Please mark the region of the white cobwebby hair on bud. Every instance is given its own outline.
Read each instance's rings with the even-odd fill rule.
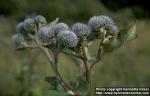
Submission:
[[[119,29],[117,28],[117,26],[114,25],[110,25],[105,28],[108,30],[108,32],[112,35],[116,36],[119,33]],[[108,28],[108,29],[107,29]]]
[[[23,25],[24,29],[28,32],[33,32],[35,27],[35,23],[34,19],[30,18],[28,18],[24,20]]]
[[[67,30],[69,30],[69,28],[67,24],[63,23],[59,23],[57,24],[54,26],[53,26],[55,33],[56,34],[57,34],[62,31]]]
[[[18,33],[22,33],[23,29],[24,31],[23,26],[23,22],[20,22],[16,27],[16,32]]]
[[[72,31],[66,30],[59,32],[57,36],[58,40],[60,40],[68,47],[76,47],[78,43],[78,38],[76,34]]]
[[[25,39],[24,39],[23,35],[22,35],[19,33],[15,34],[12,36],[12,44],[13,48],[17,48],[23,43]]]
[[[113,34],[113,35],[118,33],[119,30],[118,29],[115,25],[115,24],[112,18],[111,18],[107,16],[102,15],[98,16],[95,16],[89,19],[88,25],[90,26],[92,30],[96,30],[100,28],[105,27],[109,33]]]
[[[95,16],[90,18],[88,24],[93,30],[95,30],[100,27],[107,26],[111,24],[114,24],[114,22],[111,18],[107,16],[102,15],[100,16]]]
[[[45,25],[47,22],[45,17],[41,15],[39,15],[34,18],[36,23],[40,23]]]
[[[44,26],[46,27],[41,27],[38,32],[37,34],[38,38],[38,40],[45,44],[49,44],[52,43],[55,35],[54,36],[54,31],[51,26]]]
[[[78,37],[87,37],[91,32],[91,31],[90,27],[85,24],[81,23],[76,23],[72,26],[71,30],[72,29]]]

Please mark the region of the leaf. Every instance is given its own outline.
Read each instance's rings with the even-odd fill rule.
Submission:
[[[103,46],[103,50],[106,52],[111,52],[115,49],[120,47],[125,43],[133,40],[137,38],[138,36],[138,34],[136,30],[136,25],[134,25],[129,28],[121,30],[118,34],[116,38],[111,39],[110,43],[108,44],[104,44]]]
[[[138,36],[138,34],[136,30],[136,25],[131,26],[130,28],[124,29],[119,32],[117,37],[118,41],[122,42],[123,43],[127,41],[130,41],[136,39]]]
[[[111,39],[108,44],[104,44],[103,47],[104,52],[111,52],[115,49],[120,47],[122,44],[121,40],[120,42],[116,37],[112,39]]]
[[[70,84],[74,90],[75,89],[76,89],[78,84],[76,83],[78,82],[71,81]]]
[[[79,94],[81,94],[79,96],[87,96],[87,92],[88,92],[88,85],[86,80],[84,80],[84,78],[78,78],[78,81],[71,81],[70,84],[73,88]],[[78,95],[77,95],[78,96]]]
[[[57,24],[57,23],[59,20],[58,16],[56,19],[48,24],[50,26]]]
[[[83,78],[79,78],[79,82],[77,88],[75,88],[79,91],[87,91],[88,87],[88,85],[87,81]]]
[[[61,51],[65,54],[71,54],[72,52],[72,51],[66,48],[65,48]]]
[[[54,90],[57,90],[57,87],[60,83],[60,81],[57,77],[53,76],[47,76],[49,77],[45,77],[45,81],[46,81],[54,87]]]
[[[47,96],[68,96],[68,94],[63,91],[61,91],[49,90],[47,94]]]
[[[86,80],[86,76],[83,75],[81,78],[81,76],[77,77],[76,81],[71,81],[70,84],[75,91],[81,93],[79,94],[83,93],[81,94],[86,93],[87,93],[88,89],[88,84]],[[83,96],[85,95],[80,95]]]
[[[130,41],[136,39],[138,36],[138,34],[136,30],[136,25],[133,25],[128,31],[127,37],[127,41]]]

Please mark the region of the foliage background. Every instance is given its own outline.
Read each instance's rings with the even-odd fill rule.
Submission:
[[[137,30],[139,34],[139,38],[125,45],[111,53],[105,54],[101,62],[97,64],[94,68],[93,83],[93,91],[95,87],[150,87],[150,58],[150,44],[149,40],[150,32],[150,26],[149,16],[148,6],[146,6],[146,0],[138,0],[130,2],[131,0],[84,0],[6,0],[0,0],[0,96],[20,96],[19,93],[22,88],[26,88],[30,90],[36,96],[46,96],[47,92],[52,86],[44,81],[45,76],[49,76],[53,74],[52,70],[47,60],[44,55],[40,53],[40,50],[29,50],[17,52],[11,49],[11,37],[15,32],[15,27],[17,23],[21,21],[27,16],[38,14],[40,14],[46,17],[48,21],[51,21],[58,17],[60,18],[60,22],[65,22],[70,25],[76,22],[82,22],[87,23],[90,17],[96,15],[108,15],[112,17],[118,25],[120,29],[132,25],[136,21],[137,26]],[[60,66],[61,73],[65,79],[69,81],[74,80],[77,75],[78,70],[73,62],[66,56],[60,53],[60,63],[62,63]],[[22,85],[20,77],[21,75],[28,77],[28,74],[26,66],[32,69],[32,74],[31,78],[25,78],[25,83],[26,84]],[[91,48],[92,55],[96,50],[97,41]],[[24,70],[26,74],[22,74],[22,66],[25,66]],[[30,79],[31,82],[26,82]]]

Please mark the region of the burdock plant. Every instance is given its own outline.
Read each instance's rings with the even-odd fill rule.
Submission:
[[[47,78],[45,80],[49,82],[50,84],[54,86],[54,90],[49,93],[49,96],[83,96],[92,96],[91,90],[92,90],[91,86],[92,78],[93,66],[100,61],[104,53],[111,52],[117,48],[118,48],[128,41],[130,41],[136,38],[137,38],[136,26],[134,25],[127,29],[119,30],[116,25],[112,18],[102,15],[98,16],[94,16],[89,19],[88,24],[80,23],[81,22],[75,23],[70,29],[67,24],[63,23],[58,23],[58,18],[50,23],[47,23],[45,17],[39,15],[31,18],[27,18],[23,21],[17,25],[16,29],[17,33],[16,34],[12,36],[12,41],[13,45],[16,50],[23,49],[31,49],[38,48],[42,50],[42,51],[47,57],[56,76],[45,77]],[[59,62],[58,55],[61,53],[68,55],[72,58],[74,59],[75,63],[79,63],[76,65],[83,65],[82,67],[78,67],[81,73],[78,74],[77,81],[73,81],[69,83],[64,80],[59,71]],[[89,48],[95,40],[99,41],[98,45],[98,49],[96,54],[95,56],[91,58],[89,50]],[[58,84],[62,86],[64,90],[64,92],[59,92]]]

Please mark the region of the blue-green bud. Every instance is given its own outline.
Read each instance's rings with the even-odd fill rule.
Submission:
[[[72,31],[66,30],[59,32],[57,36],[59,41],[60,39],[64,44],[65,46],[70,47],[76,47],[78,43],[78,39],[76,34]]]
[[[35,23],[34,19],[30,18],[26,18],[28,19],[25,19],[23,23],[23,28],[26,30],[24,31],[30,32],[34,32],[35,27]]]
[[[91,31],[90,27],[85,24],[81,23],[77,23],[73,25],[71,29],[73,30],[78,37],[87,37],[91,32]]]
[[[97,37],[98,35],[99,37],[97,38],[101,38],[102,34],[106,35],[106,33],[108,37],[108,35],[115,36],[117,35],[119,31],[114,22],[113,19],[107,16],[102,15],[100,16],[95,16],[91,18],[90,19],[88,23],[88,24],[91,28],[94,33],[92,34]]]
[[[49,44],[53,42],[53,39],[55,36],[53,28],[49,26],[44,26],[46,27],[41,27],[38,32],[38,34],[37,32],[38,40],[45,44]]]
[[[118,26],[112,25],[108,25],[106,28],[107,32],[108,30],[109,35],[116,36],[117,36],[117,35],[119,31],[120,30],[116,27]]]
[[[95,16],[91,18],[90,19],[88,23],[88,24],[92,29],[93,30],[99,30],[101,28],[107,26],[105,27],[112,25],[114,25],[114,22],[110,17],[102,15],[100,16]]]
[[[16,27],[16,32],[19,33],[23,33],[24,29],[23,26],[23,22],[19,23]]]
[[[45,17],[41,15],[39,15],[35,17],[35,21],[36,23],[40,23],[41,25],[45,25],[47,22]]]
[[[54,26],[53,26],[55,33],[56,34],[57,34],[62,31],[67,30],[69,30],[69,28],[67,24],[63,23],[59,23],[57,24]]]
[[[24,39],[23,35],[22,35],[19,33],[15,34],[12,36],[12,45],[14,49],[15,47],[15,49],[21,46],[24,41]]]

